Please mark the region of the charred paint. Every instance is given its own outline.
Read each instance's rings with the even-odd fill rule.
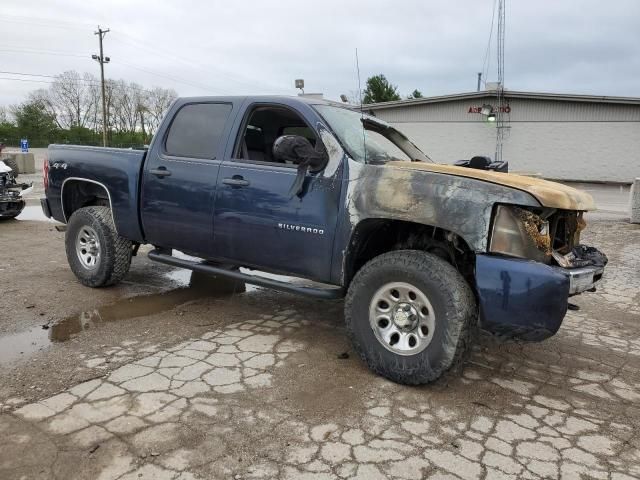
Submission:
[[[585,192],[562,184],[528,176],[487,171],[450,165],[444,165],[432,163],[399,161],[393,163],[394,167],[441,173],[456,176],[471,178],[506,186],[526,192],[534,196],[544,207],[584,211],[595,210],[595,204],[591,195]]]
[[[348,192],[349,217],[353,226],[366,218],[383,218],[408,221],[433,226],[454,232],[465,240],[472,250],[479,252],[486,250],[493,205],[497,203],[506,203],[527,206],[539,206],[538,202],[529,194],[510,188],[474,179],[419,170],[401,169],[389,164],[381,166],[357,164],[353,161],[349,161],[349,173],[353,180],[349,181]]]

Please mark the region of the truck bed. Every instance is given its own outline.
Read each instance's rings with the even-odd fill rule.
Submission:
[[[48,152],[49,170],[49,182],[47,193],[52,216],[57,220],[66,223],[69,217],[61,201],[62,193],[74,182],[88,182],[102,186],[106,190],[116,226],[120,235],[135,241],[142,241],[144,237],[141,227],[138,205],[140,175],[146,152],[141,150],[55,144],[49,146]]]

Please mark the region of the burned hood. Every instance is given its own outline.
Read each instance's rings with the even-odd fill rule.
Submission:
[[[385,164],[389,168],[394,168],[426,171],[436,173],[471,178],[521,190],[530,194],[538,200],[540,204],[546,207],[570,210],[588,211],[596,209],[593,198],[587,193],[571,187],[558,183],[526,176],[480,170],[455,166],[422,162],[395,161]]]

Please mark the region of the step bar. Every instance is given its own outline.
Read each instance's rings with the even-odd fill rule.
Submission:
[[[345,294],[344,289],[340,287],[321,288],[308,286],[295,285],[290,283],[243,273],[238,270],[231,270],[191,260],[179,258],[173,256],[162,252],[156,249],[149,252],[148,256],[150,260],[173,266],[187,269],[205,274],[222,276],[241,281],[254,285],[284,292],[293,293],[327,300],[343,298]]]

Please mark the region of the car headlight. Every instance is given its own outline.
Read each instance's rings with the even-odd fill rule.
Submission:
[[[551,251],[551,244],[548,223],[539,216],[534,213],[519,207],[500,205],[496,208],[489,247],[489,252],[502,254],[545,262],[550,261]]]

